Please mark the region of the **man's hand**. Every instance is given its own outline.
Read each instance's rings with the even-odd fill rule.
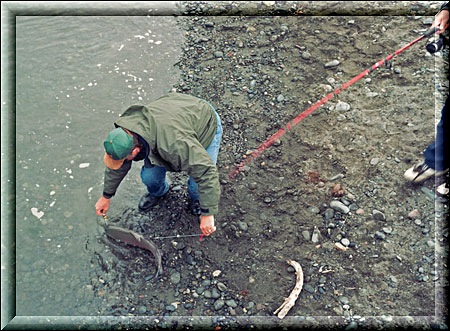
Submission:
[[[106,197],[101,196],[97,202],[95,206],[97,215],[106,215],[110,205],[110,199],[104,198]]]
[[[215,228],[214,223],[215,220],[214,215],[204,216],[202,214],[200,224],[200,228],[203,234],[207,236],[208,236],[216,230],[216,226]]]
[[[431,27],[437,27],[439,30],[436,32],[439,34],[445,31],[449,25],[449,11],[447,10],[442,10],[435,18],[435,19]]]

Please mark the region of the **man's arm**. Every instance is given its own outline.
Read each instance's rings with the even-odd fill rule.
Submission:
[[[123,163],[122,167],[116,170],[109,169],[108,167],[105,167],[104,182],[104,188],[102,196],[100,197],[95,206],[97,215],[105,215],[109,208],[110,202],[110,198],[115,195],[117,189],[123,179],[131,168],[132,161],[127,160]]]

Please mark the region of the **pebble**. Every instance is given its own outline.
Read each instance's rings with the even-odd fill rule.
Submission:
[[[317,227],[314,227],[313,233],[311,239],[312,242],[314,243],[318,243],[320,239],[320,236],[321,238],[320,232]]]
[[[339,296],[338,299],[340,303],[344,305],[348,305],[350,301],[349,300],[347,297],[343,296]]]
[[[337,241],[334,245],[335,248],[341,251],[344,251],[345,252],[348,248],[342,244],[338,242]]]
[[[313,294],[314,292],[315,294],[315,291],[314,286],[313,288],[310,284],[306,284],[304,287],[305,291],[306,291]]]
[[[335,110],[338,111],[346,111],[350,110],[350,105],[347,103],[340,101],[336,104]]]
[[[384,240],[386,237],[384,233],[377,231],[375,234],[375,236],[377,239]]]
[[[176,307],[172,304],[165,306],[165,310],[170,312],[174,312],[176,309]]]
[[[341,202],[337,200],[334,200],[330,202],[330,207],[337,211],[338,211],[344,214],[348,214],[350,210],[349,209],[346,205]]]
[[[232,308],[236,308],[237,306],[237,304],[235,300],[233,299],[228,299],[230,300],[226,300],[225,303],[228,306]]]
[[[372,212],[373,218],[376,220],[380,221],[384,221],[386,220],[385,216],[381,211],[374,209]]]
[[[217,288],[222,292],[226,291],[227,289],[227,287],[224,283],[220,282],[218,283],[217,284]]]
[[[434,200],[435,196],[434,192],[429,189],[426,187],[421,187],[421,190],[425,195],[428,199],[433,200]]]
[[[247,223],[240,221],[239,223],[238,221],[238,225],[240,229],[240,230],[246,232],[248,230],[248,226]]]
[[[214,309],[217,311],[221,309],[225,304],[225,301],[221,299],[219,299],[215,301],[214,304]]]
[[[179,272],[174,272],[170,277],[170,279],[171,283],[175,285],[179,283],[181,279],[181,276]]]
[[[219,292],[217,288],[213,288],[211,291],[211,298],[216,299],[220,298],[221,294]]]
[[[346,238],[341,239],[341,242],[343,245],[348,247],[350,245],[350,241]]]
[[[302,235],[305,240],[308,241],[310,240],[310,232],[307,230],[303,231],[302,230]]]
[[[393,230],[392,227],[383,227],[382,229],[384,233],[389,234],[391,234]]]
[[[332,60],[334,61],[331,61],[325,64],[325,67],[328,68],[335,67],[339,65],[341,63],[337,60]]]
[[[420,217],[421,214],[420,213],[418,209],[416,209],[412,210],[412,211],[408,213],[408,218],[412,219],[416,219],[416,218]]]
[[[307,51],[306,51],[302,53],[301,56],[303,59],[307,60],[311,59],[311,54]]]
[[[379,163],[380,159],[376,157],[374,158],[372,158],[370,162],[371,165],[377,165]]]
[[[327,221],[331,220],[333,218],[334,214],[334,213],[333,209],[329,208],[327,208],[324,213],[324,216]]]
[[[358,215],[362,215],[364,213],[364,209],[360,208],[358,209],[357,209],[355,213]]]
[[[310,213],[315,214],[317,214],[321,211],[316,207],[310,207],[307,209]]]

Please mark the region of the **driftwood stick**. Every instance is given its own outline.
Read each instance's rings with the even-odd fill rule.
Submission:
[[[295,269],[296,275],[296,284],[289,297],[285,299],[283,303],[273,314],[277,314],[280,319],[284,318],[289,311],[294,305],[302,289],[303,283],[303,272],[300,264],[295,261],[291,260],[287,260],[287,263],[291,265]]]

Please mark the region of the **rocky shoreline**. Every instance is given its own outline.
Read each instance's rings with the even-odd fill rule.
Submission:
[[[319,109],[271,147],[254,164],[247,166],[234,181],[228,178],[229,171],[255,148],[313,102],[426,30],[431,23],[426,17],[376,17],[387,12],[391,15],[434,15],[439,2],[400,2],[393,5],[380,2],[353,2],[348,9],[340,2],[329,3],[327,14],[340,13],[340,17],[314,17],[325,10],[319,2],[260,2],[181,2],[180,26],[185,32],[184,54],[177,65],[181,71],[181,79],[174,87],[177,91],[203,97],[215,106],[222,119],[224,133],[218,165],[222,187],[221,211],[217,218],[218,231],[201,243],[197,238],[163,241],[165,275],[157,281],[142,278],[140,273],[131,274],[128,270],[154,270],[145,253],[139,253],[131,268],[117,265],[114,271],[107,266],[114,262],[100,261],[111,272],[91,284],[108,302],[115,301],[124,290],[131,305],[116,304],[113,310],[98,313],[128,316],[133,324],[153,328],[238,328],[305,327],[386,328],[397,327],[446,328],[445,290],[448,286],[446,276],[448,200],[435,195],[434,189],[438,182],[429,181],[418,187],[407,184],[402,177],[405,168],[412,164],[432,137],[433,127],[431,109],[442,107],[448,87],[448,49],[437,56],[434,65],[421,45],[396,59],[393,67],[382,68]],[[187,175],[171,174],[171,195],[149,214],[144,216],[131,208],[116,222],[141,233],[197,233],[199,229],[194,218],[186,213],[188,199],[185,189]],[[273,312],[289,294],[295,279],[294,270],[286,264],[287,257],[297,260],[305,271],[305,283],[297,303],[284,320],[274,317]],[[434,94],[435,98],[418,98],[413,95],[418,92]],[[115,245],[112,250],[123,255],[127,248]],[[117,277],[129,287],[117,288]],[[401,34],[394,28],[400,24],[406,26]],[[360,19],[361,11],[374,17]]]

